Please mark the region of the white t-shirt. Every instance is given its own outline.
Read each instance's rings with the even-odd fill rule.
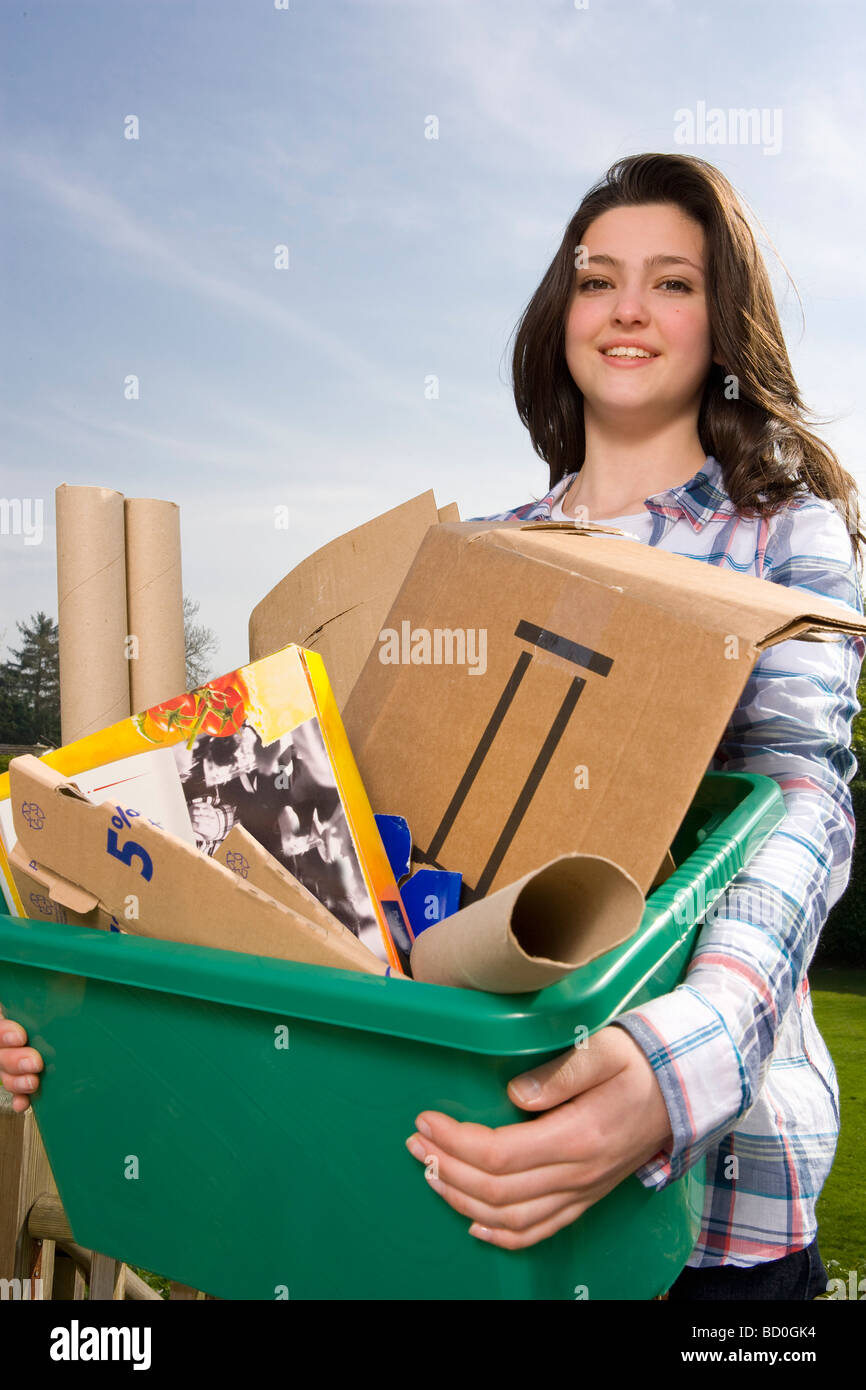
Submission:
[[[639,513],[610,518],[597,518],[599,524],[612,526],[622,530],[631,537],[648,542],[652,533],[653,514],[645,509]],[[563,513],[561,498],[552,503],[550,515],[552,520],[574,522],[576,518]]]

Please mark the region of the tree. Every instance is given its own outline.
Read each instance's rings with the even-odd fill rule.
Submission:
[[[183,605],[187,689],[192,689],[204,683],[210,678],[212,660],[218,648],[218,640],[216,634],[204,624],[195,621],[201,603],[184,594]]]
[[[60,741],[60,699],[58,630],[56,623],[40,610],[26,622],[15,623],[23,641],[18,649],[11,649],[12,660],[3,667],[3,699],[7,707],[2,714],[12,722],[20,725],[22,707],[29,725],[29,736],[18,741],[46,742],[57,746]]]
[[[34,727],[32,716],[17,692],[15,673],[7,663],[0,664],[0,742],[31,744],[35,742],[37,737]]]
[[[21,639],[20,648],[11,650],[11,660],[0,664],[0,742],[29,744],[44,743],[58,746],[60,742],[60,698],[58,630],[56,622],[41,611],[25,622],[16,623]],[[188,596],[184,596],[183,607],[187,688],[191,689],[209,679],[212,659],[218,650],[217,635],[204,624],[195,621],[200,604]]]

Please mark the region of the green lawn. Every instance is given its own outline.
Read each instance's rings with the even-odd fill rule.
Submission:
[[[863,1169],[866,1138],[866,969],[822,967],[809,975],[816,1021],[832,1056],[837,1072],[840,1096],[841,1131],[834,1164],[817,1205],[820,1251],[831,1278],[841,1278],[847,1283],[849,1270],[856,1270],[858,1280],[866,1276],[866,1174]]]

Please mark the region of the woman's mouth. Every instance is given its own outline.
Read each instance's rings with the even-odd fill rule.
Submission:
[[[618,367],[634,368],[655,360],[661,354],[653,353],[648,350],[629,347],[616,347],[599,351],[607,362]]]

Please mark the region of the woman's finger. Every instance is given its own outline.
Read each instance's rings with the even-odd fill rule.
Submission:
[[[0,1046],[19,1047],[27,1044],[27,1033],[21,1025],[11,1020],[7,1020],[0,1014]]]
[[[469,1235],[503,1249],[514,1250],[528,1248],[553,1235],[578,1219],[586,1209],[587,1203],[572,1203],[532,1228],[522,1231],[499,1229],[476,1224],[470,1227]]]
[[[583,1121],[584,1109],[593,1091],[537,1116],[531,1123],[524,1120],[494,1128],[468,1121],[459,1121],[440,1112],[427,1110],[417,1115],[416,1125],[423,1135],[425,1126],[433,1148],[482,1171],[499,1175],[520,1173],[555,1162],[575,1162],[581,1164],[592,1159],[598,1147],[593,1124]]]
[[[514,1173],[493,1174],[446,1153],[420,1134],[414,1134],[407,1143],[408,1150],[425,1166],[427,1179],[437,1178],[452,1188],[493,1207],[505,1207],[555,1193],[572,1193],[596,1173],[587,1174],[585,1165],[573,1162],[549,1163]]]
[[[14,1093],[25,1094],[34,1092],[38,1086],[38,1078],[32,1074],[23,1074],[4,1072],[0,1072],[0,1079],[7,1090]]]
[[[0,1049],[0,1073],[8,1073],[14,1075],[25,1072],[34,1073],[43,1070],[43,1062],[41,1056],[34,1048],[22,1047]]]
[[[545,1223],[562,1211],[575,1205],[576,1197],[574,1192],[554,1192],[533,1200],[504,1206],[493,1206],[470,1196],[446,1183],[431,1179],[430,1185],[455,1211],[486,1228],[505,1231],[526,1232]]]

